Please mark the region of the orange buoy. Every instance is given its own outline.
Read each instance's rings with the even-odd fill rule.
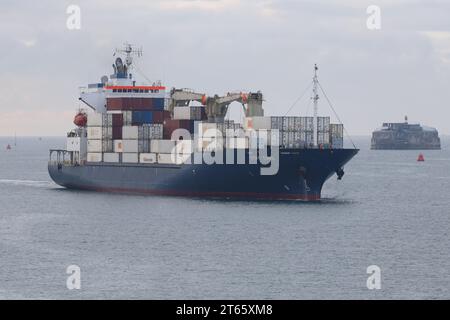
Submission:
[[[425,161],[424,157],[422,153],[420,153],[417,160],[418,162],[422,162]]]

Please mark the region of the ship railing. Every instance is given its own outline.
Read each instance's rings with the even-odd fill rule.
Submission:
[[[74,152],[60,149],[52,149],[50,150],[49,151],[49,164],[56,165],[59,167],[62,166],[74,165],[76,164],[74,160]]]

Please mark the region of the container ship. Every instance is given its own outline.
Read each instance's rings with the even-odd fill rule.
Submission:
[[[423,126],[419,124],[412,124],[408,123],[408,118],[406,115],[404,123],[383,123],[382,127],[374,131],[372,135],[371,145],[371,149],[377,150],[441,150],[441,145],[439,135],[437,130],[434,128]]]
[[[134,57],[142,55],[142,50],[127,44],[121,49],[116,49],[112,75],[102,77],[100,82],[81,88],[79,100],[86,105],[85,109],[79,109],[74,119],[75,128],[67,134],[66,150],[51,149],[48,167],[49,174],[57,184],[71,189],[173,196],[281,200],[319,200],[324,182],[334,175],[340,180],[344,174],[344,165],[358,153],[356,148],[344,149],[343,124],[330,124],[330,117],[318,117],[318,91],[317,66],[314,71],[313,86],[314,117],[282,116],[264,116],[263,96],[260,91],[245,93],[239,92],[211,96],[191,90],[173,88],[169,90],[159,82],[148,84],[137,84],[132,73]],[[231,103],[242,105],[244,116],[240,122],[228,120],[226,116]]]

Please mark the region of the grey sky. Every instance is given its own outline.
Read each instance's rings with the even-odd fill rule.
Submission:
[[[0,135],[62,135],[73,127],[72,120],[78,106],[78,87],[99,80],[101,75],[111,73],[113,49],[126,41],[142,46],[145,54],[137,63],[146,76],[153,80],[161,79],[167,86],[186,87],[210,94],[239,90],[245,91],[260,90],[264,93],[266,114],[283,116],[311,80],[314,62],[319,64],[319,79],[350,134],[369,134],[384,121],[401,121],[406,114],[411,121],[437,127],[442,134],[450,134],[450,18],[450,1],[417,1],[312,0],[308,1],[288,0],[259,1],[255,0],[155,0],[121,1],[113,0],[81,1],[22,1],[2,0],[0,4],[0,41],[2,49],[0,63]],[[372,31],[366,28],[366,9],[371,3],[381,8],[382,30]],[[66,27],[66,9],[71,3],[81,6],[81,30],[70,31]],[[298,115],[306,113],[309,100],[306,96],[289,115]],[[321,99],[320,109],[322,114],[332,114],[325,101]]]

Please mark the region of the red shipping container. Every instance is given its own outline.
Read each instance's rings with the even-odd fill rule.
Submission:
[[[122,127],[123,125],[123,114],[112,114],[112,123],[113,127]]]
[[[122,126],[113,126],[112,134],[113,136],[113,140],[118,140],[122,139]]]
[[[164,107],[164,98],[135,98],[123,97],[121,98],[107,98],[107,107],[106,105],[108,111],[119,110],[142,111],[162,110]]]
[[[170,119],[170,112],[165,110],[163,111],[154,111],[153,114],[153,123],[157,123],[162,124],[166,119]]]
[[[194,120],[179,120],[167,119],[164,121],[163,134],[164,139],[171,139],[172,133],[177,129],[184,129],[188,130],[192,135],[194,132]]]

